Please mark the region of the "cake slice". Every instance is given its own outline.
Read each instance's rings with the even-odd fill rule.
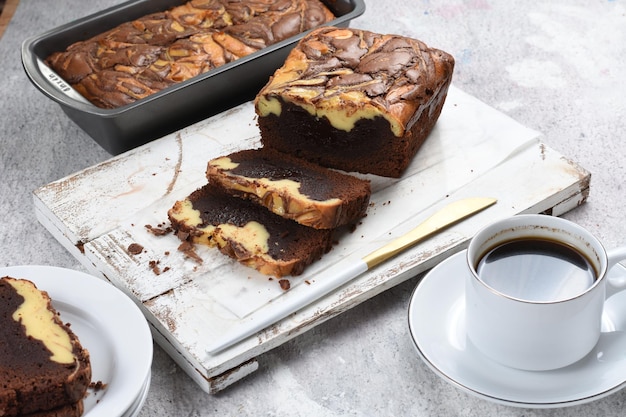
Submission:
[[[396,35],[386,35],[350,28],[322,27],[304,37],[289,54],[283,66],[277,70],[254,100],[263,145],[332,168],[391,177],[400,177],[432,130],[441,112],[453,74],[454,60],[450,54],[430,47],[418,40]]]
[[[91,382],[91,365],[88,351],[82,347],[78,338],[60,319],[46,291],[40,291],[30,280],[2,277],[0,283],[0,415],[4,417],[15,416],[80,416],[83,411],[82,401]]]
[[[75,403],[48,410],[38,411],[32,413],[22,414],[17,417],[78,417],[83,416],[84,408],[83,402],[82,400]]]
[[[365,215],[371,194],[369,181],[336,171],[266,148],[239,151],[209,161],[206,173],[209,183],[223,187],[229,193],[242,198],[247,198],[267,208],[275,214],[294,220],[303,225],[319,229],[330,229],[355,222]]]
[[[186,242],[216,247],[223,253],[245,265],[253,268],[264,274],[278,277],[301,274],[306,266],[318,259],[332,247],[332,234],[330,230],[321,230],[310,228],[276,215],[250,200],[242,199],[227,194],[220,188],[209,183],[191,194],[186,199],[177,201],[168,213],[172,227],[180,239]]]

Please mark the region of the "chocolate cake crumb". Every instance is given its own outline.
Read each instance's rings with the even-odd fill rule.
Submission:
[[[128,252],[133,255],[137,255],[141,253],[143,251],[144,247],[141,245],[137,243],[131,243],[128,247]]]
[[[281,289],[284,289],[282,290],[286,291],[290,289],[290,281],[287,279],[280,279],[279,282]]]
[[[196,253],[193,244],[188,241],[183,241],[183,242],[178,248],[178,250],[184,253],[184,255],[194,260],[199,263],[203,262],[202,258]]]
[[[150,262],[149,260],[149,265],[152,270],[155,274],[155,275],[159,275],[168,271],[171,269],[169,266],[167,266],[161,269],[159,260],[151,260]]]
[[[159,261],[151,260],[149,262],[149,266],[155,274],[156,275],[160,275],[161,273],[161,271],[159,265]]]
[[[172,228],[168,226],[169,227],[166,227],[160,224],[156,226],[153,226],[148,224],[144,226],[147,230],[156,236],[162,236],[168,234],[172,232]]]
[[[89,388],[93,389],[94,391],[98,391],[103,390],[107,388],[108,384],[104,383],[101,381],[90,382]]]
[[[182,241],[187,241],[187,240],[190,235],[190,233],[182,230],[178,230],[176,234],[177,238],[178,238]],[[179,247],[179,250],[181,250],[181,247]]]
[[[85,253],[84,244],[83,242],[80,242],[75,245],[75,247],[81,252],[79,253],[83,254]]]

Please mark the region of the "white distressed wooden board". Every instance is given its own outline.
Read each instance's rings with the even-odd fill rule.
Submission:
[[[589,192],[590,173],[545,145],[539,133],[528,129],[452,86],[437,126],[401,180],[371,176],[373,193],[368,215],[354,232],[343,235],[330,253],[306,270],[304,275],[290,279],[291,289],[284,293],[278,282],[240,265],[213,249],[197,248],[205,262],[199,264],[176,250],[180,242],[172,234],[156,236],[146,230],[145,225],[168,227],[167,211],[175,202],[207,182],[204,174],[207,160],[239,149],[256,147],[260,144],[252,103],[246,103],[222,114],[37,189],[34,193],[35,212],[39,220],[87,269],[125,291],[141,308],[151,325],[155,339],[206,392],[215,393],[258,368],[257,356],[399,283],[428,269],[465,246],[470,237],[480,228],[495,219],[521,213],[547,213],[559,215],[583,203]],[[412,228],[438,208],[453,200],[476,196],[496,197],[496,205],[432,238],[356,279],[273,326],[214,356],[207,353],[204,347],[228,329],[266,313],[276,303],[323,280],[325,268],[340,266],[347,256],[361,256]],[[129,254],[130,243],[142,244],[144,251],[138,255]],[[156,275],[149,265],[152,260],[167,271]]]

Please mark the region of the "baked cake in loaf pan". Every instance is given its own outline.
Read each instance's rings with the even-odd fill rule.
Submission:
[[[452,77],[455,62],[451,54],[429,47],[421,41],[397,35],[379,34],[363,30],[332,27],[322,27],[305,36],[290,53],[282,67],[277,70],[254,100],[263,145],[329,167],[390,177],[400,177],[432,130],[441,112]]]
[[[187,198],[176,202],[167,213],[172,226],[178,237],[185,243],[202,244],[217,248],[223,253],[245,265],[255,269],[266,275],[278,277],[301,274],[306,266],[318,259],[332,247],[332,231],[311,228],[277,215],[250,200],[238,198],[228,194],[221,188],[210,183],[192,193]]]
[[[83,409],[82,401],[91,382],[91,365],[88,351],[82,347],[78,338],[60,319],[47,293],[39,290],[31,281],[9,277],[1,277],[0,285],[0,415],[5,417],[35,415],[41,417],[52,416],[77,417],[82,415]]]
[[[369,181],[316,165],[295,157],[266,148],[239,151],[209,161],[206,172],[209,183],[224,188],[227,193],[243,198],[247,198],[265,207],[277,215],[294,220],[303,225],[320,229],[331,229],[358,221],[365,215],[371,194]]]
[[[317,27],[334,19],[332,12],[319,0],[263,0],[233,2],[225,0],[192,0],[161,12],[149,14],[124,23],[91,38],[71,44],[65,51],[55,52],[44,60],[56,73],[96,106],[104,108],[116,108],[146,97],[175,83],[182,82],[303,32]]]
[[[163,136],[254,98],[269,77],[284,61],[290,50],[305,32],[293,36],[293,29],[305,30],[320,17],[308,6],[312,0],[256,0],[252,1],[192,0],[185,4],[184,0],[132,0],[67,24],[26,40],[22,44],[22,63],[29,79],[45,95],[58,103],[66,114],[108,152],[118,154]],[[327,23],[337,26],[347,26],[351,20],[365,12],[364,0],[319,0],[336,17]],[[214,25],[219,29],[200,35],[199,27]],[[77,87],[97,103],[111,108],[98,107],[77,92]],[[105,37],[88,45],[80,43],[90,38],[102,36],[107,33]],[[48,61],[60,72],[54,71],[44,62],[56,52],[62,52]],[[296,9],[316,18],[301,20]],[[156,45],[145,43],[146,37],[156,39]],[[68,56],[61,53],[69,47],[72,51]],[[265,9],[269,14],[263,18],[259,13]],[[134,73],[141,73],[143,78],[133,78]],[[163,13],[175,7],[175,13]],[[230,25],[238,20],[241,25]],[[300,26],[298,22],[309,22]]]

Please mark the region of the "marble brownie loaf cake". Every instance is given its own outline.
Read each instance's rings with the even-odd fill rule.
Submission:
[[[185,199],[177,201],[167,213],[173,229],[181,240],[195,244],[202,244],[217,248],[223,253],[245,265],[253,268],[264,274],[278,277],[301,274],[306,267],[331,249],[332,241],[332,231],[307,227],[274,214],[265,208],[250,200],[238,198],[228,194],[221,188],[209,183],[192,193]]]
[[[319,229],[331,229],[355,222],[364,216],[368,206],[371,193],[369,181],[316,165],[295,157],[266,148],[259,148],[240,151],[208,161],[206,173],[209,183],[223,187],[230,194],[243,198],[247,198],[267,208],[275,214],[294,220],[303,225]]]
[[[208,0],[192,0],[166,11],[151,14],[120,25],[92,38],[70,45],[66,50],[52,53],[45,62],[62,78],[96,106],[103,108],[114,108],[128,104],[157,92],[175,83],[181,82],[332,20],[335,16],[318,0],[256,0],[252,1]]]
[[[255,107],[263,145],[329,167],[390,177],[400,177],[433,128],[443,107],[454,69],[454,58],[446,52],[428,47],[421,41],[396,35],[386,35],[348,28],[323,27],[313,31],[301,40],[255,99]]]
[[[15,416],[30,416],[45,417],[60,416],[69,417],[82,415],[83,409],[82,401],[91,382],[91,365],[88,351],[82,347],[77,337],[68,326],[62,323],[51,303],[49,296],[45,291],[40,291],[30,280],[2,277],[0,283],[0,414],[4,417]]]

